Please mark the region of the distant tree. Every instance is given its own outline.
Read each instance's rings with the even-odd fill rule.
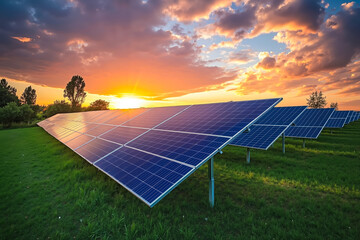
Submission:
[[[84,101],[87,94],[84,90],[85,86],[85,83],[82,77],[78,75],[72,77],[72,79],[68,83],[64,91],[64,97],[69,99],[70,103],[71,101],[72,110],[81,109],[81,105]]]
[[[90,105],[87,110],[91,111],[98,110],[105,110],[109,109],[109,104],[111,103],[101,99],[99,99],[95,101],[91,103],[90,104]]]
[[[10,86],[6,80],[7,79],[1,79],[0,84],[0,107],[4,107],[5,106],[9,103],[12,102],[16,102],[14,103],[19,104],[19,100],[17,96],[16,95],[17,89],[11,86]]]
[[[29,123],[33,117],[33,114],[34,112],[28,104],[24,104],[19,107],[20,112],[18,121],[21,122],[21,121]]]
[[[327,102],[326,103],[326,98],[320,90],[320,92],[316,91],[309,96],[309,99],[307,99],[307,103],[310,108],[324,108],[326,106]]]
[[[331,103],[330,106],[330,108],[335,108],[335,110],[338,110],[338,104],[336,101],[335,103]]]
[[[18,120],[21,114],[20,110],[16,102],[9,102],[5,107],[1,108],[0,109],[0,121],[4,126],[5,127],[11,127],[12,123]]]
[[[72,108],[70,104],[66,102],[64,101],[66,100],[57,100],[52,104],[48,105],[46,109],[44,114],[46,117],[50,117],[58,113],[66,113],[71,112]]]
[[[30,86],[26,88],[25,89],[23,93],[20,98],[21,105],[22,104],[34,105],[36,103],[37,93],[36,95],[36,90]]]
[[[33,118],[37,118],[39,117],[37,116],[42,116],[42,112],[44,111],[46,107],[42,105],[34,104],[36,105],[30,105],[30,106],[33,111],[32,119]],[[42,117],[40,117],[41,120]]]

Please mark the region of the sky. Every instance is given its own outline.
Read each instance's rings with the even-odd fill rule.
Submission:
[[[147,107],[205,103],[283,97],[282,106],[306,105],[306,99],[313,91],[322,91],[327,98],[328,106],[333,102],[338,102],[340,110],[360,110],[360,3],[352,1],[298,0],[241,0],[237,1],[215,0],[53,0],[1,0],[0,5],[0,77],[8,80],[11,85],[17,87],[19,96],[29,84],[37,90],[37,104],[47,104],[63,99],[63,90],[73,75],[80,75],[85,79],[87,96],[84,106],[97,99],[110,101],[110,108]]]

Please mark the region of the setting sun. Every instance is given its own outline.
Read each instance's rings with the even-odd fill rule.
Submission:
[[[120,98],[115,98],[115,99],[111,101],[112,108],[119,109],[139,108],[142,107],[145,101],[145,100],[135,97],[124,97]]]

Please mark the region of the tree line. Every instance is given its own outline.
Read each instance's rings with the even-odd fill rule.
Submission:
[[[82,107],[83,104],[87,95],[85,91],[85,80],[80,76],[75,74],[67,84],[62,95],[65,99],[59,100],[55,100],[53,103],[46,106],[36,104],[37,97],[36,90],[30,86],[26,88],[19,98],[17,95],[17,89],[9,84],[6,79],[1,79],[0,84],[0,123],[5,127],[10,127],[14,123],[24,123],[29,124],[35,121],[39,121],[52,116],[58,113],[64,113],[84,111],[106,110],[109,109],[109,102],[99,99],[93,102],[87,107]],[[69,102],[65,100],[66,98]]]

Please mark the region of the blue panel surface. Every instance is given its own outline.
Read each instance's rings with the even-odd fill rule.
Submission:
[[[347,118],[348,114],[349,116],[350,111],[335,111],[331,117],[332,118]]]
[[[168,193],[182,180],[191,173],[194,169],[190,167],[156,156],[132,149],[125,147],[123,147],[95,163],[96,166],[123,186],[151,207],[159,200]]]
[[[124,111],[119,115],[110,119],[103,123],[109,124],[118,125],[119,125],[123,124],[141,114],[149,110],[150,109],[130,109]]]
[[[73,150],[90,141],[95,138],[85,135],[79,135],[79,136],[65,143],[65,145],[66,145]]]
[[[128,144],[128,146],[176,160],[180,162],[196,166],[200,164],[210,155],[219,149],[223,144],[229,140],[229,138],[223,137],[212,136],[192,134],[185,133],[151,130]]]
[[[106,125],[97,125],[97,126],[93,128],[86,132],[85,133],[89,135],[96,136],[98,136],[107,132],[111,130],[112,129],[116,128],[116,126]]]
[[[316,139],[322,131],[323,127],[299,127],[291,126],[285,131],[285,135],[286,137],[303,138],[307,138]]]
[[[288,125],[292,123],[307,107],[305,106],[296,106],[292,107],[275,107],[271,109],[265,114],[255,122],[255,124],[259,124],[278,125]]]
[[[288,126],[266,126],[252,125],[249,132],[244,132],[242,133],[229,144],[243,147],[254,148],[258,149],[267,150],[272,143],[278,138],[280,137],[287,127]]]
[[[179,114],[171,119],[155,128],[159,129],[180,131],[187,132],[202,133],[226,136],[233,136],[271,107],[278,103],[281,99],[271,99],[235,102],[220,103],[212,104],[194,105]]]
[[[102,135],[100,135],[101,138],[115,142],[121,144],[125,144],[130,141],[147,131],[147,129],[143,129],[126,127],[118,127]]]
[[[150,109],[142,114],[123,124],[123,126],[130,126],[148,128],[152,128],[159,124],[178,113],[183,110],[190,106],[176,106],[172,107],[164,107],[154,108]]]
[[[322,109],[307,109],[297,118],[295,122],[295,126],[303,126],[324,127],[324,126],[335,110],[334,108],[326,108]]]
[[[95,139],[83,145],[75,150],[75,152],[76,152],[88,161],[92,163],[93,163],[121,146],[117,144],[100,139]]]
[[[327,128],[342,128],[344,126],[346,119],[347,118],[333,118],[329,119],[325,126]]]

